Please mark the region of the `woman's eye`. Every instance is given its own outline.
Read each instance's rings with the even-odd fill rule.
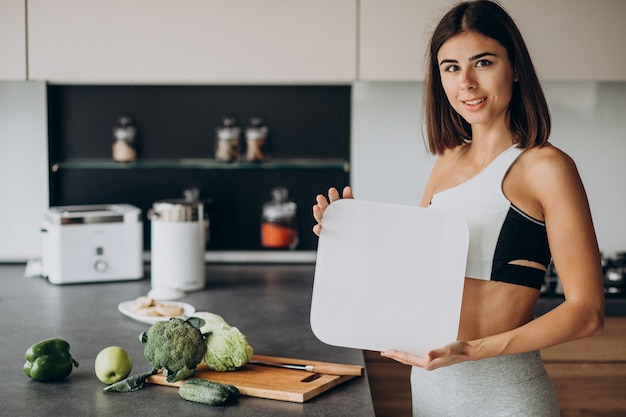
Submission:
[[[479,68],[488,67],[490,64],[491,66],[491,61],[483,59],[476,62],[476,67]]]
[[[459,67],[456,65],[450,65],[444,68],[444,72],[453,72],[458,71]]]

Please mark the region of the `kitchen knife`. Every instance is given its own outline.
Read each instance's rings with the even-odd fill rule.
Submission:
[[[322,364],[301,364],[285,363],[257,360],[252,360],[247,363],[258,365],[277,367],[290,369],[301,370],[323,374],[343,376],[359,376],[363,375],[363,368],[360,366],[328,363]]]

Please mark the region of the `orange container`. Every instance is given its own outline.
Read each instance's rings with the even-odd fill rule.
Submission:
[[[278,224],[267,222],[263,222],[261,225],[262,246],[269,248],[290,248],[295,242],[296,236],[296,232],[293,228]]]

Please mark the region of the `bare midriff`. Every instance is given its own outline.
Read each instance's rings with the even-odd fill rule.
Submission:
[[[540,293],[536,289],[502,282],[465,278],[458,338],[463,341],[469,341],[508,331],[525,324],[532,320],[534,316],[534,309]]]

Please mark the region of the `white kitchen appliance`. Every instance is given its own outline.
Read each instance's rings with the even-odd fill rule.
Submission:
[[[43,251],[42,266],[42,275],[54,284],[80,283],[140,279],[144,277],[143,258],[143,228],[140,209],[129,204],[113,204],[109,205],[83,205],[50,207],[45,213],[42,228]]]
[[[205,262],[204,257],[208,222],[204,212],[204,205],[197,198],[190,195],[187,199],[179,199],[161,200],[154,203],[148,215],[151,221],[151,286],[150,297],[161,300],[171,300],[183,297],[185,292],[202,289],[205,285]]]

